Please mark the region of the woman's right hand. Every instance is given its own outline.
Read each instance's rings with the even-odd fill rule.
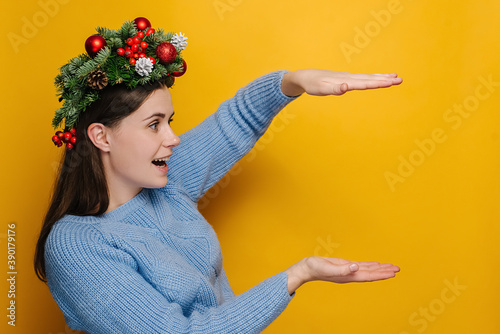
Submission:
[[[288,274],[288,292],[291,294],[302,285],[308,282],[317,280],[338,283],[363,282],[368,282],[382,280],[394,277],[396,273],[400,271],[399,267],[389,263],[381,264],[375,261],[368,261],[360,262],[334,258],[313,256],[305,258],[284,271]]]

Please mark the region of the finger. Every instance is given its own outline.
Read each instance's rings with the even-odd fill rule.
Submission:
[[[397,73],[378,73],[372,74],[356,73],[340,72],[343,74],[340,76],[354,79],[369,80],[389,78],[395,78],[397,77]]]
[[[387,263],[381,264],[378,262],[372,261],[370,262],[363,262],[359,263],[360,266],[360,270],[391,270],[396,272],[400,271],[400,268],[390,263]]]
[[[352,282],[370,282],[394,278],[397,274],[393,271],[370,271],[361,270],[351,273],[350,275],[346,275],[337,279],[337,282],[345,283]]]
[[[385,88],[390,87],[394,85],[398,85],[402,83],[402,79],[400,78],[392,78],[394,79],[376,80],[355,80],[351,82],[347,83],[349,84],[349,90],[361,90],[381,88]]]

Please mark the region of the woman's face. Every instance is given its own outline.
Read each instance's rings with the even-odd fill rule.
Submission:
[[[171,96],[167,87],[154,91],[137,110],[122,120],[116,127],[110,128],[108,137],[109,147],[106,170],[106,176],[110,190],[114,189],[121,192],[138,192],[143,188],[159,188],[165,186],[167,182],[168,160],[172,154],[172,149],[180,143],[180,138],[171,130],[170,123],[174,114]]]

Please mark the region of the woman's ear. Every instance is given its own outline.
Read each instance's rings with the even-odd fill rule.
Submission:
[[[105,152],[109,152],[110,150],[108,138],[109,132],[107,127],[100,123],[92,123],[87,129],[87,134],[89,138],[96,147]]]

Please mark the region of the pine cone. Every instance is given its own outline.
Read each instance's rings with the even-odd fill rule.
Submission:
[[[106,74],[101,70],[95,70],[89,74],[87,81],[88,85],[93,89],[100,90],[107,86],[108,82],[108,78]]]

